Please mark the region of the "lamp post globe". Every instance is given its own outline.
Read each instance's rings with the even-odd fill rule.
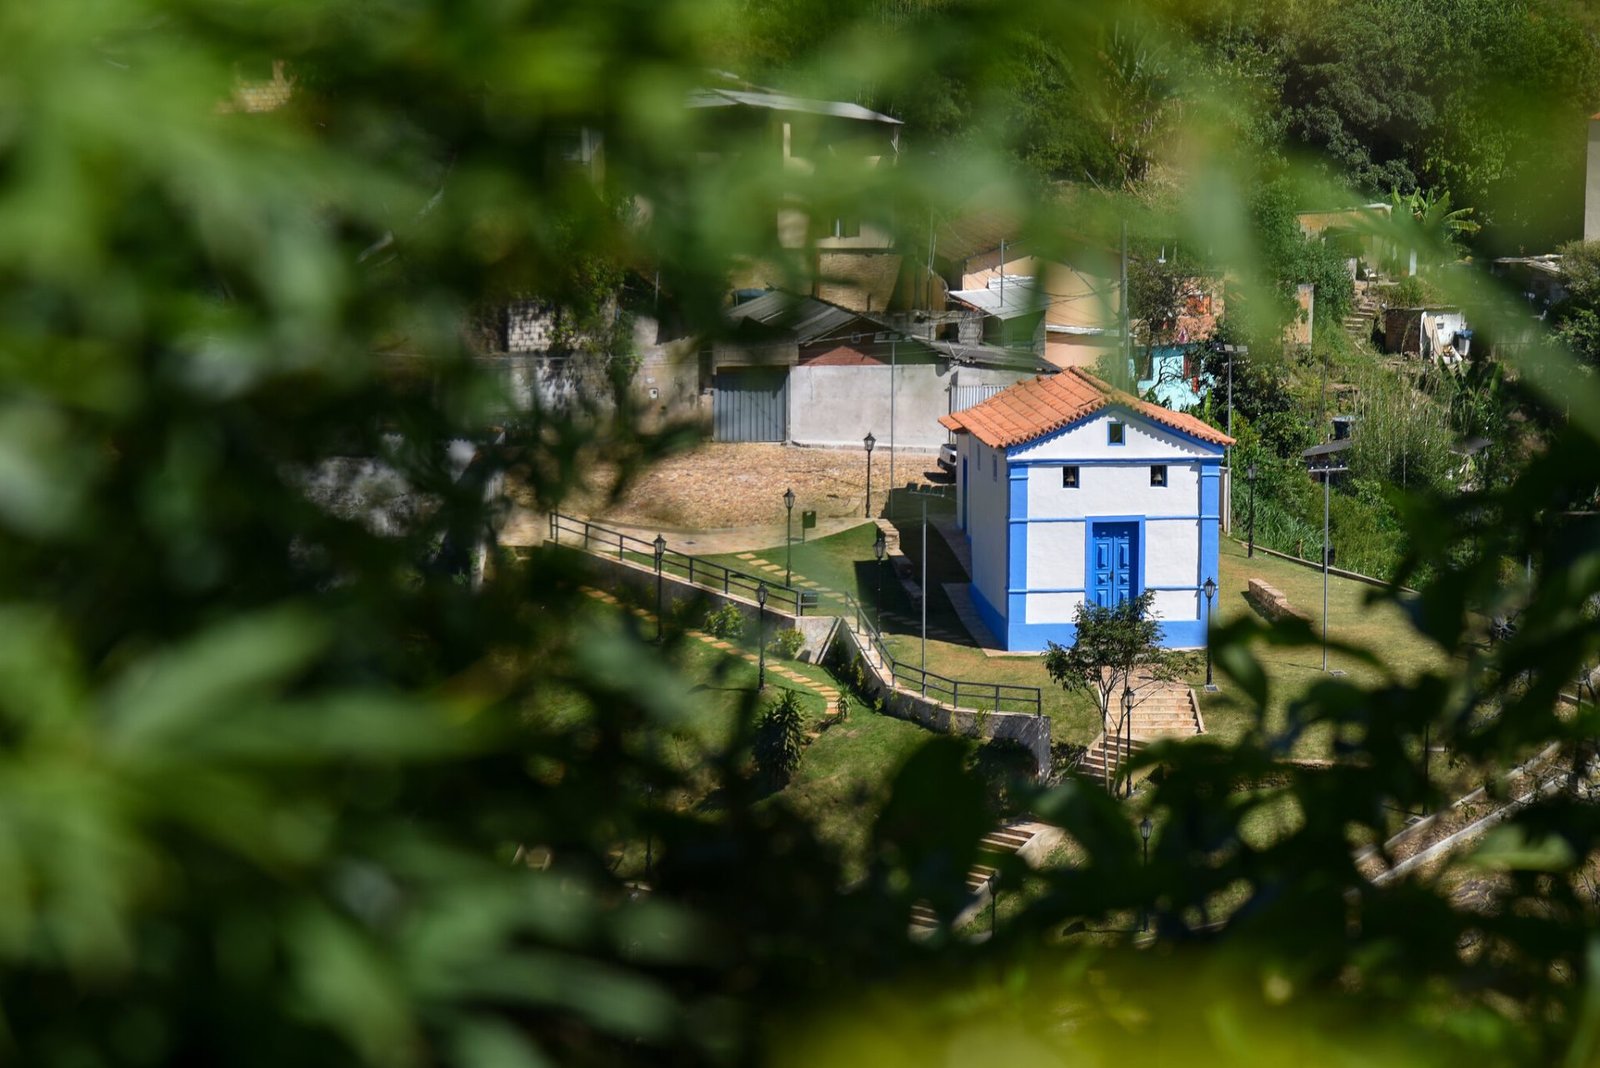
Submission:
[[[1213,682],[1210,637],[1212,606],[1213,599],[1217,591],[1217,585],[1212,577],[1207,577],[1202,589],[1206,599],[1206,617],[1205,621],[1206,631],[1205,639],[1206,651],[1206,673],[1205,688],[1207,692],[1215,692],[1217,688]]]
[[[758,653],[759,657],[758,678],[758,692],[764,689],[765,683],[765,670],[764,607],[767,600],[768,591],[765,582],[759,582],[755,593],[758,604]]]
[[[788,488],[783,496],[786,512],[786,586],[792,585],[792,512],[796,498],[792,488]]]
[[[864,513],[866,517],[871,518],[871,455],[876,442],[874,435],[869,431],[863,440],[866,456],[866,504]]]
[[[656,639],[658,643],[662,641],[664,629],[663,607],[663,559],[667,544],[664,536],[659,533],[653,543],[655,566],[657,577],[657,632]]]

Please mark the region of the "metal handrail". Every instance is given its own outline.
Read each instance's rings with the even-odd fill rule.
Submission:
[[[663,573],[684,579],[693,585],[754,601],[758,587],[765,585],[769,605],[774,611],[800,616],[805,606],[799,590],[764,577],[744,572],[668,548],[661,556],[661,569]],[[635,562],[651,568],[655,566],[655,548],[652,542],[584,520],[552,512],[549,518],[551,540],[560,545],[563,532],[577,539],[584,550],[627,560],[631,554]]]
[[[846,592],[827,591],[843,601],[855,618],[856,627],[886,667],[892,683],[905,683],[907,688],[959,708],[964,698],[976,706],[986,702],[986,709],[1043,716],[1041,690],[1036,687],[955,679],[900,661],[890,650],[882,634],[862,605]],[[662,571],[708,589],[754,598],[757,586],[766,585],[769,605],[779,612],[786,609],[798,617],[804,609],[803,591],[674,550],[665,550],[661,558]],[[655,567],[654,543],[587,521],[553,512],[550,516],[551,540],[560,545],[563,532],[579,540],[582,549],[626,561],[631,552],[638,564]]]
[[[963,698],[979,705],[981,699],[987,700],[987,710],[995,712],[1018,712],[1042,717],[1042,695],[1039,688],[1013,684],[981,682],[951,678],[899,660],[890,650],[881,632],[860,604],[848,594],[839,593],[855,616],[857,630],[861,632],[887,669],[892,683],[904,682],[906,687],[926,696],[931,695],[945,704],[960,708]]]

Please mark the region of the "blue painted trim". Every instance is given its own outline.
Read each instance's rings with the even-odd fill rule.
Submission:
[[[1038,588],[1016,589],[1008,590],[1008,593],[1035,594],[1048,594],[1069,593],[1087,594],[1087,590],[1081,588]]]
[[[1203,587],[1206,578],[1218,579],[1219,574],[1220,552],[1220,467],[1209,466],[1201,470],[1200,487],[1200,511],[1211,516],[1201,522],[1196,587]],[[1200,601],[1201,644],[1209,644],[1210,614],[1214,607],[1209,608],[1203,595]]]
[[[1008,459],[1008,477],[1009,489],[1007,514],[1010,521],[1008,527],[1007,602],[1005,615],[1008,623],[1008,630],[996,633],[1009,645],[1009,626],[1016,624],[1025,618],[1025,603],[1022,595],[1011,591],[1025,589],[1028,560],[1028,535],[1027,528],[1029,475],[1026,469],[1011,467]]]
[[[980,618],[993,635],[1000,641],[1003,647],[1007,648],[1008,633],[1005,620],[983,595],[974,581],[969,585],[970,595]]]
[[[1149,523],[1172,522],[1220,521],[1220,516],[1216,514],[1200,515],[1157,515],[1153,514],[1145,517]],[[1077,516],[1041,516],[1024,519],[1012,519],[1008,522],[1041,524],[1050,523],[1084,523],[1090,521],[1089,517]]]
[[[1093,550],[1096,524],[1136,524],[1138,538],[1136,572],[1136,580],[1130,591],[1130,596],[1137,597],[1145,590],[1145,571],[1147,539],[1145,526],[1147,518],[1141,515],[1122,516],[1095,516],[1087,517],[1088,526],[1084,537],[1084,584],[1087,589],[1089,576],[1093,573]]]
[[[1053,467],[1076,466],[1080,467],[1141,466],[1156,463],[1162,463],[1172,466],[1195,464],[1221,463],[1224,458],[1220,455],[1215,457],[1178,453],[1138,457],[1091,457],[1042,459],[1038,458],[1016,458],[1009,461],[1013,466],[1030,467]]]
[[[1072,422],[1036,437],[1009,447],[1007,452],[1024,450],[1067,433],[1089,420],[1106,415],[1118,416],[1124,423],[1136,421],[1153,428],[1158,433],[1164,433],[1191,443],[1196,447],[1209,453],[1214,453],[1220,457],[1227,447],[1197,437],[1187,432],[1156,421],[1122,404],[1110,404],[1094,410]]]
[[[1044,651],[1047,641],[1053,641],[1060,645],[1071,646],[1076,640],[1076,627],[1070,623],[1050,623],[1046,624],[1014,624],[1010,629],[1007,641],[1008,650],[1022,652]],[[1172,649],[1198,649],[1204,647],[1206,636],[1204,625],[1198,621],[1162,621],[1161,647]]]

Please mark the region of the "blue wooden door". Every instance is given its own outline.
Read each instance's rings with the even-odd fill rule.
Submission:
[[[1090,593],[1095,604],[1105,607],[1113,607],[1137,594],[1137,525],[1130,523],[1094,524],[1091,551]]]

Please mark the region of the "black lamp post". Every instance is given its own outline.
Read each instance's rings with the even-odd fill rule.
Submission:
[[[1249,509],[1247,552],[1247,558],[1253,558],[1254,494],[1254,484],[1256,477],[1256,468],[1253,462],[1248,465],[1246,474],[1250,500]]]
[[[1143,844],[1143,865],[1148,868],[1148,846],[1153,827],[1151,819],[1147,816],[1140,822],[1139,829]],[[1147,908],[1141,908],[1141,930],[1147,932],[1149,928],[1149,916]]]
[[[792,488],[786,490],[783,498],[786,510],[786,586],[792,586],[792,511],[796,498]]]
[[[876,605],[879,623],[881,627],[882,593],[882,564],[886,557],[887,546],[885,532],[880,527],[874,542],[874,553],[879,565],[877,569],[877,590]]]
[[[1217,692],[1217,687],[1213,684],[1211,647],[1210,642],[1210,627],[1212,612],[1212,602],[1217,590],[1217,586],[1213,578],[1208,577],[1202,587],[1206,600],[1206,634],[1205,638],[1206,650],[1206,670],[1205,691],[1210,692]]]
[[[763,582],[759,582],[756,591],[756,597],[758,604],[758,636],[759,656],[758,679],[758,691],[763,690],[765,683],[765,650],[764,627],[764,607],[767,600],[767,585]]]
[[[1123,722],[1120,734],[1126,739],[1122,747],[1120,764],[1125,765],[1131,753],[1131,716],[1134,703],[1134,695],[1131,687],[1125,684],[1122,696],[1123,704]],[[1123,773],[1124,781],[1124,797],[1132,797],[1131,769],[1124,769]]]
[[[667,544],[664,536],[659,533],[653,543],[655,564],[657,575],[657,642],[660,643],[663,639],[664,618],[663,613],[663,559]]]
[[[866,475],[866,504],[865,513],[866,518],[871,518],[871,456],[876,440],[870,430],[863,440],[867,458]]]

